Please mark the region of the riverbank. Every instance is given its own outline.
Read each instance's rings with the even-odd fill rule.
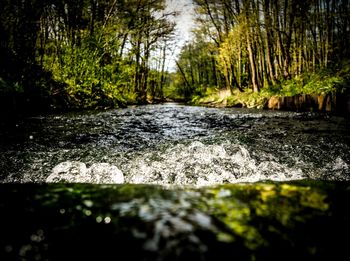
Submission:
[[[232,95],[229,90],[223,90],[205,97],[192,100],[192,104],[210,107],[240,107],[245,108],[266,109],[275,110],[298,111],[327,112],[346,115],[346,114],[350,113],[350,92],[346,93],[310,94],[300,94],[292,96],[284,96],[274,95],[269,97],[262,95],[251,95],[234,92]]]
[[[225,88],[223,89],[218,89],[214,87],[206,87],[196,94],[192,96],[191,102],[196,105],[202,105],[216,107],[240,107],[262,109],[297,111],[332,112],[338,114],[349,114],[350,110],[350,67],[349,63],[343,63],[333,68],[320,70],[310,73],[304,73],[290,78],[264,84],[258,91],[253,92],[252,88],[246,88],[243,90]]]

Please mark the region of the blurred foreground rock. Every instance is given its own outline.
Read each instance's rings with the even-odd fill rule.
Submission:
[[[132,185],[52,184],[0,184],[0,260],[182,260],[341,260],[349,260],[348,240],[344,240],[350,233],[350,211],[348,204],[350,197],[350,183],[345,182],[298,181],[285,183],[264,183],[225,185],[196,189],[190,188],[166,189],[160,186]]]

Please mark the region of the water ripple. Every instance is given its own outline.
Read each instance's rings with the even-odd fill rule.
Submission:
[[[56,175],[59,168],[73,162],[84,165],[87,169],[101,165],[105,176],[117,169],[121,171],[127,183],[135,183],[170,184],[200,186],[220,183],[250,182],[261,180],[288,180],[306,178],[334,180],[350,180],[350,119],[331,116],[325,114],[246,110],[240,109],[222,109],[195,107],[173,104],[140,106],[101,112],[85,112],[27,118],[0,123],[0,182],[45,182],[49,176]],[[93,183],[100,178],[96,170],[89,179],[71,179],[72,183],[81,181]],[[104,178],[101,182],[110,183],[113,179]]]

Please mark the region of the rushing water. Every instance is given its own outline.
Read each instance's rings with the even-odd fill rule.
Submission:
[[[175,104],[140,106],[101,112],[87,112],[42,116],[9,121],[1,123],[0,144],[0,181],[4,183],[11,182],[55,182],[114,183],[138,183],[172,185],[191,185],[198,186],[227,183],[248,182],[263,180],[276,180],[280,181],[306,178],[328,180],[350,180],[350,119],[322,114],[234,109],[219,109],[187,106]]]

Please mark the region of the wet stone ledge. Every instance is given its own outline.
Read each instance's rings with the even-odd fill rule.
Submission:
[[[348,239],[350,232],[350,211],[348,204],[350,197],[350,182],[295,181],[294,182],[266,182],[246,184],[231,184],[197,189],[189,188],[179,188],[167,189],[163,187],[146,185],[104,185],[82,184],[0,184],[0,260],[171,260],[349,260]]]

